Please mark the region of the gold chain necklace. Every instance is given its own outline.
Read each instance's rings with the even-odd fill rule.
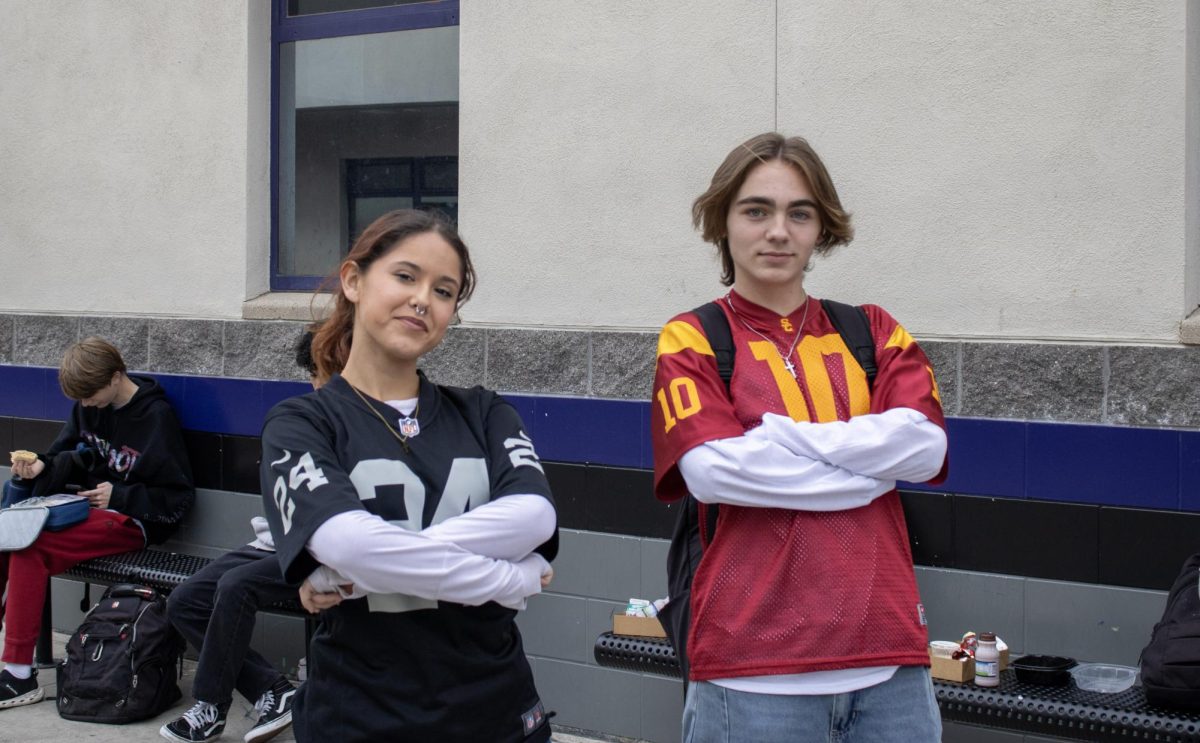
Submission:
[[[413,410],[412,414],[398,420],[403,433],[396,431],[388,421],[367,399],[355,386],[347,381],[347,383],[367,408],[378,418],[400,443],[406,453],[410,453],[410,448],[408,442],[408,438],[416,436],[420,433],[420,427],[417,418],[419,407],[419,399]]]
[[[786,368],[793,378],[797,379],[797,372],[794,364],[791,359],[797,344],[803,333],[812,297],[806,297],[804,314],[791,344],[786,354],[782,353],[774,340],[755,329],[737,312],[732,303],[731,297],[728,293],[724,298],[731,311],[741,324],[753,333],[769,343],[783,361]]]

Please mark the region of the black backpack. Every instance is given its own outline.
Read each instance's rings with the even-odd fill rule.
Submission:
[[[1150,642],[1141,653],[1142,684],[1148,702],[1157,706],[1200,709],[1200,552],[1188,558],[1171,588],[1162,619],[1155,625]]]
[[[115,724],[132,722],[156,716],[178,701],[182,695],[177,683],[182,671],[181,660],[185,642],[167,619],[165,598],[152,588],[134,584],[118,584],[109,588],[68,640],[65,659],[57,667],[57,710],[63,719]]]
[[[668,601],[659,614],[660,622],[675,651],[686,687],[688,676],[686,644],[690,622],[690,601],[692,580],[701,559],[704,547],[711,542],[716,530],[719,506],[700,503],[689,495],[682,500],[667,555]],[[866,374],[869,389],[873,386],[877,371],[873,339],[865,311],[860,307],[823,299],[821,304],[835,328]],[[717,302],[710,302],[693,310],[699,320],[716,360],[719,375],[728,391],[734,368],[735,350],[727,318]]]

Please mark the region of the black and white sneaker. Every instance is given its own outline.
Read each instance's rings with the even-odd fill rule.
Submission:
[[[37,679],[37,669],[33,668],[29,679],[19,679],[13,675],[6,669],[0,673],[0,709],[25,705],[40,702],[44,697],[44,691],[39,685]]]
[[[198,701],[195,705],[178,718],[160,727],[160,735],[168,740],[190,743],[202,743],[220,738],[225,727],[227,710],[209,703]]]
[[[244,737],[245,743],[262,743],[279,733],[291,725],[293,704],[297,690],[286,679],[281,677],[274,686],[263,694],[255,705],[255,710],[259,715],[257,722]]]

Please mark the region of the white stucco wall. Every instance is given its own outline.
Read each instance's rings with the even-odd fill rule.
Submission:
[[[148,0],[98,1],[50,0],[34,3],[4,1],[0,16],[0,205],[0,275],[5,278],[0,310],[239,317],[243,299],[264,289],[268,227],[267,180],[269,89],[269,5],[266,0],[226,0],[184,5]]]
[[[774,125],[774,3],[678,0],[650,3],[570,3],[530,0],[499,3],[463,0],[460,36],[460,223],[482,281],[464,316],[467,321],[511,324],[652,327],[718,290],[716,258],[692,235],[689,203],[707,184],[711,171],[733,142]]]
[[[983,337],[1177,340],[1179,320],[1193,308],[1185,304],[1185,40],[1185,5],[1180,2],[1130,3],[1072,2],[930,3],[914,0],[902,3],[817,5],[803,15],[780,14],[780,121],[783,128],[809,133],[826,156],[858,223],[858,241],[814,273],[814,289],[858,301],[877,300],[924,334]]]
[[[650,4],[462,1],[462,227],[476,249],[483,282],[466,316],[476,322],[648,327],[717,293],[715,264],[690,228],[688,208],[725,152],[743,138],[774,127],[808,136],[826,160],[847,206],[857,215],[858,241],[817,266],[809,281],[814,294],[885,304],[916,332],[926,336],[1177,341],[1179,321],[1196,303],[1185,285],[1185,4],[1180,2],[1113,4],[1094,1],[983,3],[737,3],[679,0]]]
[[[1185,190],[1186,212],[1186,248],[1187,258],[1185,270],[1185,307],[1194,308],[1200,304],[1200,0],[1188,0],[1186,8],[1187,17],[1186,68],[1186,121],[1185,125],[1186,151],[1186,185]],[[1194,311],[1189,322],[1200,332],[1200,317]]]
[[[1196,65],[1187,58],[1190,2],[1112,4],[1091,0],[942,3],[730,3],[711,0],[570,4],[552,0],[463,0],[460,33],[460,217],[483,280],[464,318],[474,324],[647,328],[719,292],[716,260],[691,229],[689,207],[728,148],[751,134],[774,128],[808,136],[825,157],[858,226],[857,242],[817,266],[808,283],[815,294],[884,304],[921,336],[1175,342],[1180,321],[1200,300],[1200,219],[1186,207],[1198,197]],[[268,237],[269,1],[220,0],[187,7],[152,0],[0,0],[0,273],[6,280],[0,311],[108,313],[238,317],[245,299],[266,290]]]

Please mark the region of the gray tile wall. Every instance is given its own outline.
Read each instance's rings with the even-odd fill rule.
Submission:
[[[1115,347],[1109,349],[1111,382],[1107,391],[1110,420],[1114,423],[1132,425],[1200,426],[1200,348],[1145,348]]]
[[[928,620],[931,639],[957,639],[966,631],[996,631],[1016,653],[1066,655],[1084,661],[1135,665],[1165,607],[1166,592],[923,567],[915,569]]]
[[[588,393],[589,351],[587,334],[568,331],[550,330],[498,329],[487,331],[487,355],[486,386],[497,390],[580,395]]]
[[[11,315],[0,315],[0,363],[8,364],[13,362],[13,341],[15,316]]]
[[[926,341],[922,344],[937,373],[944,407],[948,415],[1139,426],[1200,426],[1200,348],[1098,345]],[[304,375],[294,364],[294,345],[305,324],[297,322],[0,314],[0,363],[57,367],[68,344],[92,333],[109,338],[122,350],[132,368],[171,373],[271,379],[304,380]],[[437,381],[462,386],[484,384],[498,391],[636,400],[649,400],[657,338],[656,332],[451,327],[443,343],[423,360],[427,374]]]
[[[464,387],[483,385],[485,378],[486,354],[486,333],[483,329],[461,328],[452,328],[445,336],[442,343],[422,359],[422,366],[429,378],[443,384]]]
[[[68,346],[78,338],[79,324],[80,318],[75,316],[66,317],[52,316],[16,315],[13,317],[12,350],[11,357],[14,364],[25,365],[58,366]]]
[[[150,321],[144,318],[112,317],[85,317],[80,318],[79,339],[95,336],[107,339],[120,350],[127,366],[132,369],[149,369],[148,342]]]
[[[1100,422],[1103,418],[1102,348],[1096,346],[972,343],[963,345],[959,389],[962,396],[961,415],[975,417],[1087,422]]]
[[[939,387],[943,408],[946,414],[953,416],[960,414],[959,378],[960,378],[962,344],[937,341],[928,341],[920,344],[932,364]]]
[[[0,363],[57,367],[67,347],[75,341],[94,335],[106,338],[119,348],[130,369],[168,373],[292,380],[305,380],[306,376],[294,364],[294,347],[305,324],[296,322],[277,322],[147,318],[120,316],[56,316],[0,314]]]
[[[596,636],[611,628],[611,612],[622,609],[629,597],[657,598],[665,594],[665,541],[563,529],[554,583],[547,592],[532,599],[517,620],[546,706],[557,711],[560,725],[664,743],[678,743],[683,687],[678,680],[599,667],[592,656]],[[1134,665],[1165,605],[1166,593],[933,568],[917,567],[916,572],[932,639],[955,639],[967,630],[996,630],[1017,653],[1064,654],[1084,660]],[[262,512],[260,498],[246,494],[201,489],[195,508],[168,547],[184,552],[213,556],[246,543],[253,537],[247,521]],[[291,674],[303,652],[304,625],[301,619],[263,614],[255,628],[254,647]],[[82,620],[82,584],[55,578],[52,585],[55,627],[68,632]],[[944,740],[989,742],[1021,738],[985,737],[990,733],[957,725]],[[92,589],[91,602],[97,601],[102,588]]]

